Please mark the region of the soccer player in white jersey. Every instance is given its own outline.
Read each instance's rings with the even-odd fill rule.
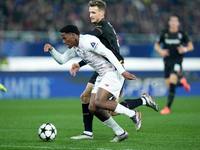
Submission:
[[[45,44],[44,49],[45,52],[50,52],[53,57],[60,65],[65,63],[77,55],[80,57],[89,65],[96,71],[97,71],[99,75],[94,85],[91,95],[89,110],[108,127],[112,129],[115,133],[115,138],[109,142],[119,142],[124,140],[128,138],[128,133],[117,124],[110,115],[107,110],[113,111],[119,114],[124,114],[128,116],[135,124],[136,130],[140,130],[142,124],[141,117],[141,112],[137,110],[131,110],[118,103],[114,101],[108,100],[113,96],[118,98],[125,79],[132,80],[136,80],[136,76],[126,71],[112,52],[103,45],[97,37],[90,35],[81,35],[77,27],[72,25],[68,25],[60,30],[63,42],[69,48],[66,52],[62,54],[58,52],[49,44]]]

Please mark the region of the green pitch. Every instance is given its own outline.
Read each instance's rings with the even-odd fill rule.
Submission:
[[[176,97],[172,107],[171,114],[167,115],[161,115],[149,107],[141,106],[137,108],[142,111],[142,116],[143,124],[141,130],[137,132],[133,123],[127,116],[123,115],[113,117],[119,125],[129,132],[129,139],[119,143],[109,143],[110,140],[113,139],[114,133],[112,130],[104,126],[102,122],[94,118],[93,128],[94,132],[94,140],[71,140],[69,137],[82,134],[83,128],[81,108],[81,104],[80,100],[67,98],[66,99],[34,100],[20,100],[14,101],[12,100],[0,101],[0,150],[27,150],[31,149],[42,150],[56,149],[63,150],[67,149],[78,150],[153,150],[170,150],[174,149],[183,150],[195,150],[200,149],[200,98],[188,97]],[[38,135],[38,129],[44,122],[50,122],[56,126],[58,133],[56,138],[50,142],[43,142]],[[160,110],[166,105],[166,98],[154,98],[159,105]]]

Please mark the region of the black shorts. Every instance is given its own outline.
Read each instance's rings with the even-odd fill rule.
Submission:
[[[99,74],[95,71],[92,75],[88,82],[94,84],[96,80],[96,79]]]
[[[170,74],[172,73],[177,74],[178,77],[181,77],[182,73],[182,64],[180,63],[169,63],[165,62],[164,74],[165,78],[169,78]]]

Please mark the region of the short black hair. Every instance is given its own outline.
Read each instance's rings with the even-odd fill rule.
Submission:
[[[169,19],[169,21],[171,17],[176,17],[180,23],[181,19],[180,16],[177,14],[173,14],[175,13],[171,14],[170,13]]]
[[[61,29],[60,30],[61,33],[74,33],[78,35],[80,35],[80,33],[77,27],[78,26],[72,25],[67,25]]]

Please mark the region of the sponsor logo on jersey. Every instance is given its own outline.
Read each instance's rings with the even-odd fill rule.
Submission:
[[[182,39],[182,35],[183,34],[179,33],[177,35],[179,39]]]
[[[94,50],[95,50],[98,44],[99,43],[92,42],[90,43]]]
[[[180,44],[182,42],[178,39],[165,39],[165,43],[168,44]]]
[[[77,54],[80,56],[85,56],[86,54],[85,50],[83,49],[76,49]]]

